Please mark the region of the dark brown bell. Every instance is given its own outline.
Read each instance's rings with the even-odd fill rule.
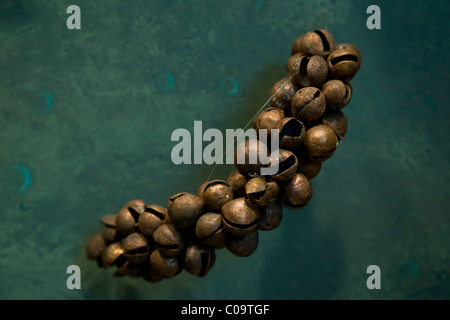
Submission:
[[[335,79],[327,81],[322,87],[321,91],[325,97],[327,110],[340,110],[346,106],[350,102],[352,94],[352,91],[350,86],[344,83],[340,80]]]
[[[242,237],[248,234],[252,231],[256,229],[259,217],[259,212],[257,208],[247,199],[242,198],[238,198],[231,201],[226,204],[222,207],[222,217],[223,223],[227,230],[233,235],[237,237]]]
[[[323,161],[329,158],[333,155],[336,150],[338,145],[338,141],[337,137],[335,133],[331,127],[327,125],[318,125],[313,127],[306,132],[305,141],[305,148],[310,160],[317,161]]]
[[[344,140],[345,139],[345,135],[347,131],[348,123],[347,117],[345,115],[342,111],[327,111],[324,115],[321,121],[322,124],[330,126],[334,131],[338,139]]]
[[[320,88],[326,80],[328,73],[328,69],[326,61],[321,56],[315,55],[311,57],[303,56],[296,60],[293,65],[291,74],[293,78],[295,84],[300,87],[306,87],[310,86]]]
[[[234,196],[233,188],[225,181],[221,180],[214,180],[203,184],[199,189],[197,194],[203,201],[206,208],[211,211],[215,212],[219,212],[224,204],[232,200]]]
[[[155,244],[155,246],[160,252],[166,256],[175,256],[179,254],[183,250],[184,244],[184,240],[183,238],[173,225],[168,223],[162,225],[154,232],[153,237]]]
[[[234,255],[240,257],[247,257],[254,253],[257,250],[259,241],[259,234],[257,230],[253,230],[248,234],[242,237],[231,237],[227,243],[227,249]]]
[[[114,228],[116,227],[116,214],[108,214],[104,216],[103,216],[100,221],[104,226],[106,226]]]
[[[281,201],[282,206],[291,209],[298,209],[303,207],[308,204],[312,197],[313,193],[312,185],[309,180],[305,175],[300,173],[296,173],[293,178],[289,181],[282,184],[281,187],[283,191]]]
[[[244,198],[245,194],[245,185],[248,181],[246,176],[240,172],[238,171],[233,171],[229,176],[227,180],[227,181],[233,189],[235,193],[235,197],[236,195]]]
[[[327,62],[328,67],[333,76],[344,81],[348,81],[352,79],[360,68],[362,64],[362,60],[360,51],[355,45],[351,44],[338,44],[328,57]]]
[[[177,257],[169,257],[162,255],[160,251],[157,249],[152,252],[150,256],[150,265],[157,273],[166,278],[170,278],[178,274],[181,270]]]
[[[298,157],[299,161],[297,172],[300,173],[304,174],[310,180],[314,178],[318,175],[320,171],[322,166],[322,162],[320,161],[311,161],[306,153],[306,151],[302,150],[302,154]]]
[[[140,273],[143,279],[151,283],[155,283],[160,281],[163,280],[163,276],[159,274],[156,270],[152,268],[150,264],[150,260],[149,259],[148,263],[141,264],[139,265],[140,271]]]
[[[130,201],[123,207],[127,207],[132,206],[136,207],[136,210],[141,211],[143,211],[146,205],[145,201],[140,199],[134,199]]]
[[[169,199],[167,207],[168,212],[171,222],[180,230],[189,228],[195,226],[196,222],[203,212],[203,200],[199,197],[195,195],[188,193],[179,193],[174,195]]]
[[[283,149],[291,150],[295,150],[304,143],[305,131],[305,127],[300,121],[292,117],[288,117],[281,120],[277,125],[279,132],[279,147]]]
[[[123,266],[126,262],[128,262],[124,255],[124,250],[122,244],[119,242],[114,242],[106,247],[103,251],[102,256],[102,266],[106,269],[114,265],[115,265],[119,268]]]
[[[270,99],[270,103],[272,107],[277,108],[284,111],[289,116],[290,110],[291,98],[295,93],[298,89],[297,85],[296,85],[291,77],[288,76],[275,83],[271,90],[269,94]]]
[[[116,271],[113,275],[115,277],[122,277],[127,276],[138,277],[138,265],[135,264],[130,262],[131,261],[126,261],[125,263],[118,267]]]
[[[187,247],[184,259],[183,265],[185,270],[190,273],[197,276],[204,277],[211,269],[214,265],[215,261],[215,252],[213,248],[203,246],[196,244],[191,243]]]
[[[264,207],[269,205],[276,200],[279,192],[279,188],[276,182],[272,181],[267,182],[262,178],[258,177],[252,179],[248,181],[245,187],[247,197],[251,200],[250,201],[257,205],[257,206]]]
[[[295,62],[298,59],[304,55],[301,53],[295,53],[288,59],[285,65],[285,70],[290,74],[292,73],[292,69]]]
[[[279,156],[277,160],[272,160],[278,162],[278,172],[274,175],[272,175],[272,179],[278,181],[285,181],[290,180],[297,171],[298,163],[297,158],[294,153],[288,150],[279,149]]]
[[[222,222],[222,218],[221,214],[215,213],[210,212],[202,215],[197,222],[196,227],[195,234],[197,238],[202,244],[213,247],[218,248],[224,247],[227,235],[225,228]]]
[[[298,37],[294,40],[294,41],[291,48],[291,55],[302,52],[301,51],[301,46],[303,35],[302,35]]]
[[[280,225],[282,218],[282,208],[278,203],[274,202],[268,206],[260,209],[260,218],[258,222],[258,226],[257,228],[262,231],[268,231],[272,230],[276,228]]]
[[[237,169],[244,174],[246,174],[251,177],[255,177],[259,175],[262,167],[265,167],[261,160],[263,156],[263,159],[269,159],[269,156],[267,146],[263,142],[256,139],[248,139],[237,146],[235,150],[234,157],[234,162]]]
[[[116,219],[117,215],[115,214],[110,214],[103,216],[100,221],[103,225],[102,234],[103,238],[107,244],[119,240],[120,237],[117,235],[116,224]]]
[[[267,134],[270,135],[271,133],[271,129],[277,129],[277,123],[285,117],[284,113],[281,109],[271,107],[264,110],[254,119],[253,123],[253,127],[257,132],[258,135],[258,130],[262,129],[266,129],[267,130]]]
[[[303,122],[309,123],[314,122],[318,120],[322,117],[325,112],[326,108],[326,103],[325,98],[321,91],[317,88],[313,87],[306,87],[301,89],[296,93],[292,99],[291,110],[293,115],[298,119]]]
[[[167,210],[159,205],[152,204],[145,207],[144,212],[139,216],[138,223],[138,227],[140,232],[145,236],[151,238],[155,230],[164,223],[169,221]]]
[[[116,229],[122,236],[126,236],[131,233],[136,231],[137,227],[137,222],[139,218],[140,214],[144,213],[145,207],[133,203],[129,203],[122,208],[119,212],[116,217]]]
[[[104,241],[108,244],[113,243],[111,242],[119,241],[122,237],[118,234],[116,229],[111,227],[103,226],[102,230],[102,234]]]
[[[335,47],[335,43],[334,39],[331,34],[327,30],[319,29],[314,31],[308,32],[302,36],[298,52],[302,52],[305,55],[310,56],[317,55],[322,57],[326,59],[329,54],[333,51]]]
[[[106,243],[104,239],[103,238],[102,234],[99,233],[92,236],[88,242],[85,249],[86,255],[89,260],[95,260],[101,257],[103,252],[104,251],[106,247]]]
[[[124,239],[122,244],[124,252],[124,256],[126,257],[128,261],[138,264],[144,262],[149,258],[150,252],[150,248],[149,243],[145,236],[140,233],[132,233]]]

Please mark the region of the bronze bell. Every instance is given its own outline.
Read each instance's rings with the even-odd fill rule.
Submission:
[[[277,129],[277,123],[285,117],[284,111],[280,110],[281,109],[271,107],[264,110],[256,117],[255,118],[253,122],[253,127],[257,132],[258,135],[258,130],[262,129],[266,129],[267,131],[268,137],[271,133],[271,129]]]
[[[181,268],[177,257],[169,257],[165,256],[157,249],[152,252],[150,256],[150,264],[151,268],[155,270],[157,273],[166,278],[170,278],[174,276],[180,272]]]
[[[272,107],[277,108],[283,111],[289,116],[290,110],[291,98],[299,88],[298,86],[290,76],[288,76],[276,82],[272,88],[269,94],[270,99],[270,103]]]
[[[117,232],[121,234],[122,236],[126,236],[131,233],[137,230],[137,224],[139,217],[145,210],[145,206],[139,204],[133,203],[127,203],[118,213],[116,217],[116,226]]]
[[[292,179],[287,182],[281,184],[282,192],[281,202],[282,206],[291,209],[298,209],[303,207],[308,204],[312,197],[313,191],[312,186],[308,178],[304,175],[300,173],[296,173]]]
[[[293,175],[297,172],[298,164],[298,160],[294,153],[288,150],[279,149],[279,155],[278,159],[272,159],[272,161],[276,161],[278,164],[278,172],[271,178],[276,181],[286,181],[292,179]]]
[[[129,261],[137,264],[141,263],[145,261],[149,258],[150,252],[150,248],[149,243],[146,237],[140,233],[132,233],[124,239],[122,244],[125,258]]]
[[[292,69],[296,60],[303,56],[303,54],[299,52],[292,55],[292,56],[287,59],[285,66],[285,70],[289,73],[287,74],[292,74]]]
[[[214,265],[215,261],[215,252],[213,248],[212,248],[192,243],[187,246],[183,265],[184,269],[191,274],[203,277],[209,272]]]
[[[291,109],[293,116],[303,122],[308,123],[314,122],[318,120],[322,117],[325,112],[326,108],[326,102],[325,97],[321,91],[317,88],[313,87],[306,87],[301,89],[296,93],[292,99]]]
[[[102,234],[99,233],[92,236],[88,242],[85,249],[87,258],[90,260],[95,260],[101,257],[103,252],[104,251],[106,247],[106,243],[104,239],[103,238]]]
[[[311,128],[306,132],[305,141],[305,148],[310,160],[317,161],[323,161],[329,158],[333,155],[336,150],[338,145],[338,141],[337,137],[335,133],[331,127],[327,125],[320,124]]]
[[[266,182],[266,180],[260,177],[256,177],[248,181],[245,187],[247,197],[251,200],[250,201],[257,205],[257,206],[264,207],[269,205],[276,200],[277,196],[278,196],[279,190],[278,184],[274,181],[270,181]]]
[[[150,260],[147,262],[139,265],[140,273],[141,277],[145,280],[151,283],[155,283],[161,281],[163,278],[163,276],[157,272],[154,268],[152,268],[150,264]]]
[[[278,122],[277,127],[279,131],[279,147],[283,149],[291,150],[295,150],[299,147],[304,143],[305,132],[305,128],[302,122],[297,119],[293,117],[287,117]]]
[[[303,53],[304,55],[309,56],[317,55],[322,57],[326,59],[330,53],[334,50],[335,46],[335,41],[331,34],[327,31],[322,29],[317,30],[308,32],[301,37],[301,41],[299,47],[299,52]]]
[[[183,192],[173,195],[168,201],[167,209],[169,214],[170,220],[175,226],[177,228],[181,230],[189,228],[195,225],[198,219],[203,212],[203,200],[199,197],[195,195],[188,193]]]
[[[233,189],[235,194],[235,197],[244,197],[245,195],[245,185],[248,181],[247,176],[238,171],[233,171],[229,176],[227,180],[227,181]]]
[[[141,233],[145,236],[151,238],[155,230],[164,223],[169,222],[169,219],[167,210],[159,205],[152,204],[147,206],[146,205],[144,212],[139,216],[138,223],[138,228]]]
[[[227,233],[224,226],[222,222],[222,218],[221,214],[209,212],[201,216],[197,222],[195,232],[197,239],[204,245],[205,245],[217,248],[221,248],[225,246],[225,242],[227,237]]]
[[[267,166],[261,162],[262,157],[268,160],[269,158],[269,152],[266,144],[256,139],[248,139],[238,145],[235,150],[234,157],[234,162],[237,169],[242,173],[251,177],[255,177],[260,175],[261,168]]]
[[[234,255],[240,257],[247,257],[254,253],[257,249],[259,241],[259,235],[258,230],[254,230],[242,237],[230,237],[227,243],[227,249]]]
[[[310,180],[314,178],[318,175],[320,171],[322,166],[322,162],[320,161],[316,161],[310,160],[306,152],[305,148],[302,148],[297,151],[298,165],[297,172],[300,173],[304,174]]]
[[[117,234],[116,223],[116,219],[117,215],[115,214],[109,214],[104,216],[103,216],[100,221],[103,225],[102,234],[104,241],[108,244],[118,240],[120,240],[120,236]]]
[[[303,35],[302,35],[298,37],[297,37],[292,44],[291,49],[291,55],[294,55],[298,53],[301,53],[301,45],[303,37]]]
[[[123,266],[124,266],[124,264],[128,262],[124,255],[124,250],[122,244],[119,242],[114,242],[106,247],[103,251],[102,254],[102,266],[106,269],[111,267],[115,265],[119,268]]]
[[[154,232],[153,237],[155,246],[163,255],[168,256],[175,256],[179,254],[183,250],[184,244],[184,239],[182,236],[175,228],[172,224],[167,223],[162,225]]]
[[[258,222],[258,226],[257,229],[263,231],[268,231],[272,230],[276,228],[280,225],[282,218],[282,208],[277,202],[273,202],[268,206],[260,209],[260,218]]]
[[[347,131],[348,126],[348,122],[347,118],[343,112],[339,110],[340,111],[328,111],[326,112],[321,120],[322,124],[330,126],[334,131],[338,139],[344,140],[345,139],[345,135]]]
[[[352,79],[360,68],[362,64],[362,60],[360,51],[355,45],[351,44],[338,44],[328,57],[327,62],[328,67],[333,76],[344,81],[348,81]]]
[[[320,88],[327,79],[328,71],[327,62],[321,56],[315,55],[310,57],[306,56],[303,56],[296,60],[292,68],[291,74],[295,84],[300,87],[306,87],[310,86]]]
[[[216,212],[220,212],[223,205],[230,201],[234,198],[234,193],[233,189],[226,181],[220,180],[214,180],[204,183],[199,189],[197,194],[203,201],[206,208],[211,211]]]
[[[333,79],[325,82],[321,89],[321,91],[325,97],[326,105],[327,110],[340,110],[346,106],[350,102],[352,94],[352,90],[350,85],[343,82],[337,79]]]
[[[242,237],[248,234],[252,231],[256,229],[259,217],[259,212],[257,208],[247,199],[242,198],[238,198],[231,201],[226,204],[222,207],[222,217],[223,223],[229,233],[237,237]]]

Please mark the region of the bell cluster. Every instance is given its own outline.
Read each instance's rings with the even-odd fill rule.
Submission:
[[[198,276],[205,276],[215,264],[215,249],[225,248],[237,257],[247,257],[254,253],[258,248],[259,231],[273,230],[281,224],[282,208],[299,209],[308,204],[313,194],[311,180],[319,173],[323,162],[334,154],[340,140],[344,139],[347,129],[347,119],[342,110],[350,101],[353,92],[350,82],[361,66],[361,55],[359,49],[351,44],[336,44],[332,36],[327,30],[314,30],[299,37],[293,42],[291,55],[286,64],[287,76],[275,83],[270,93],[270,107],[264,110],[254,119],[253,126],[256,130],[267,129],[269,136],[271,129],[279,129],[279,151],[277,159],[269,158],[278,162],[278,172],[270,176],[260,176],[260,169],[265,165],[259,162],[250,163],[249,159],[252,152],[269,156],[269,147],[258,140],[247,140],[235,149],[235,165],[238,171],[231,173],[227,180],[215,180],[206,182],[199,187],[197,195],[184,192],[173,195],[168,201],[166,208],[137,199],[129,202],[116,214],[108,214],[101,219],[102,231],[92,236],[86,247],[87,259],[96,260],[99,266],[106,269],[112,267],[116,268],[114,276],[141,277],[150,282],[156,282],[166,278],[172,278],[183,270]],[[246,160],[241,163],[236,160],[237,152],[243,152]]]

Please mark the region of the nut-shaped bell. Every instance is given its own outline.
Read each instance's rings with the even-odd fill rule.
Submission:
[[[259,213],[258,208],[253,205],[248,199],[239,198],[231,201],[226,204],[222,207],[222,220],[224,225],[229,232],[231,234],[237,237],[241,237],[247,235],[252,231],[256,229],[259,217]]]
[[[281,204],[285,207],[291,209],[298,209],[303,207],[308,204],[312,197],[313,193],[312,186],[308,178],[304,175],[300,173],[296,173],[292,179],[285,183],[281,184],[282,191]]]
[[[258,230],[253,230],[248,234],[242,237],[230,237],[227,243],[227,249],[234,255],[240,257],[247,257],[254,253],[257,249],[259,241],[259,235]]]
[[[191,274],[203,277],[208,273],[213,266],[215,262],[215,252],[213,248],[192,243],[187,246],[183,265],[184,269]]]
[[[158,205],[153,204],[145,207],[144,212],[139,216],[138,223],[138,227],[140,232],[147,237],[152,237],[155,230],[164,223],[169,221],[168,213],[166,209]]]
[[[257,206],[264,207],[269,205],[276,200],[279,192],[279,188],[277,183],[274,181],[265,182],[267,181],[259,176],[248,181],[245,187],[247,197],[251,200],[250,201],[257,205]]]
[[[291,74],[294,82],[297,86],[301,88],[310,86],[320,88],[326,80],[328,75],[328,71],[327,62],[321,56],[315,55],[310,57],[306,56],[302,56],[295,61],[292,67]]]
[[[226,236],[227,238],[227,233],[224,226],[222,222],[222,218],[221,214],[209,212],[201,216],[197,222],[195,232],[196,237],[202,244],[213,247],[217,248],[221,248],[225,246]]]
[[[184,192],[173,195],[168,201],[167,209],[171,221],[177,229],[183,230],[195,226],[196,222],[203,212],[203,206],[204,204],[202,199],[196,195]]]
[[[173,225],[169,223],[162,225],[154,232],[153,237],[155,243],[155,247],[165,256],[175,256],[179,254],[183,250],[184,244],[184,239],[181,234],[177,231]]]
[[[149,243],[146,237],[140,233],[135,232],[129,235],[124,239],[122,244],[124,252],[124,256],[126,257],[128,261],[138,264],[144,262],[149,258],[150,252],[150,248]]]
[[[360,50],[355,45],[351,44],[338,44],[335,48],[329,55],[327,59],[327,64],[330,71],[332,75],[338,79],[345,81],[348,81],[352,79],[360,68],[362,64],[362,60]]]
[[[232,200],[234,196],[234,192],[232,187],[225,181],[221,180],[214,180],[204,183],[199,189],[197,194],[203,201],[206,208],[211,211],[215,212],[219,212],[224,204]]]
[[[329,158],[333,155],[337,148],[338,144],[338,139],[334,131],[330,126],[321,124],[311,128],[306,132],[305,141],[305,148],[310,160],[317,161],[323,161]]]

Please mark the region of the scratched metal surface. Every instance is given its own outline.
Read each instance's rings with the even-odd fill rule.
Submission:
[[[0,298],[26,299],[380,299],[450,298],[449,165],[450,145],[448,141],[449,115],[448,100],[449,4],[444,1],[377,1],[382,10],[382,31],[369,31],[365,26],[367,1],[170,1],[98,1],[76,0],[82,11],[82,30],[68,31],[66,25],[68,1],[3,1],[0,5]],[[202,120],[204,128],[242,128],[265,101],[273,84],[283,76],[292,41],[303,32],[326,26],[338,42],[352,42],[359,46],[363,55],[363,67],[353,81],[354,93],[351,104],[344,109],[350,122],[347,138],[313,181],[314,197],[308,206],[299,212],[285,210],[280,228],[260,234],[260,249],[247,259],[236,258],[225,250],[218,251],[216,265],[203,280],[185,273],[156,285],[129,278],[118,279],[85,259],[84,246],[89,236],[100,229],[99,217],[118,211],[129,199],[138,198],[165,206],[168,196],[181,191],[195,192],[212,168],[206,165],[176,166],[170,162],[171,132],[178,127],[192,130],[193,120]],[[366,288],[366,267],[377,263],[382,271],[382,290],[372,292]],[[81,267],[83,289],[71,291],[66,288],[66,267],[75,263]],[[233,167],[219,166],[212,177],[226,179]]]

